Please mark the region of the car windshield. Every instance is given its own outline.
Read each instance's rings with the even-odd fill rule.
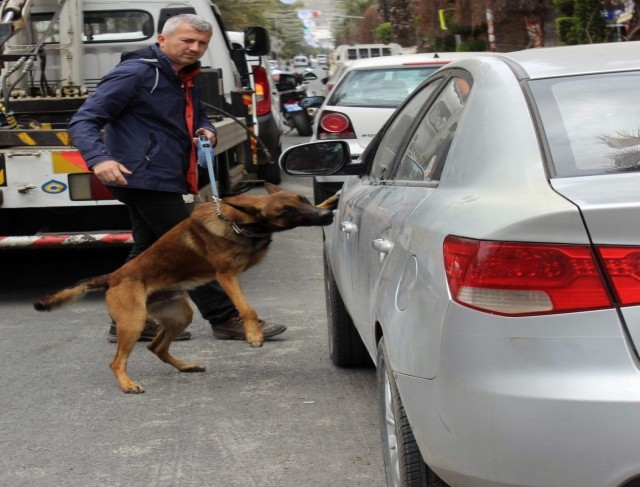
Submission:
[[[640,72],[627,72],[540,80],[532,81],[530,85],[542,119],[544,130],[552,156],[552,169],[556,177],[568,177],[634,171],[640,171],[640,98],[636,95],[640,81]]]
[[[328,104],[335,106],[366,107],[397,108],[404,99],[425,79],[437,70],[440,66],[429,65],[431,66],[420,66],[385,68],[362,70],[355,70],[348,72],[340,83],[335,89]]]

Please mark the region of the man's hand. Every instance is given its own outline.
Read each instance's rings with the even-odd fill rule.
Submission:
[[[131,171],[121,164],[114,160],[108,160],[99,163],[93,166],[92,169],[94,173],[98,178],[98,179],[104,183],[108,183],[122,185],[128,185],[127,181],[124,175],[132,175]]]
[[[210,142],[212,147],[214,147],[217,143],[217,137],[215,133],[207,129],[203,128],[200,128],[196,130],[196,134],[200,135],[204,135],[208,138]],[[197,138],[194,138],[194,144],[198,145],[197,144]]]

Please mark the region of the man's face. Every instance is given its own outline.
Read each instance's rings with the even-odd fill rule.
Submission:
[[[172,34],[168,35],[158,34],[158,41],[160,48],[169,59],[177,70],[182,68],[199,60],[204,54],[208,46],[212,34],[205,32],[199,32],[186,23],[181,23]]]

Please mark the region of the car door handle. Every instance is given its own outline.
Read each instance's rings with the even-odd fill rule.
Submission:
[[[357,232],[357,225],[351,222],[347,221],[343,221],[340,225],[340,230],[343,232],[348,234]]]
[[[375,250],[377,250],[382,253],[387,254],[392,250],[394,245],[392,243],[385,239],[380,238],[372,241],[372,245]]]

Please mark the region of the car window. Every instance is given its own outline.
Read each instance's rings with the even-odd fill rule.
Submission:
[[[402,144],[405,135],[429,97],[433,93],[443,79],[440,79],[428,84],[421,89],[401,108],[396,113],[386,127],[374,154],[371,169],[369,175],[375,181],[383,180],[388,178],[396,156]]]
[[[399,167],[394,179],[409,181],[427,181],[439,179],[443,165],[458,127],[458,123],[470,91],[470,84],[462,78],[453,78],[436,98],[415,130],[400,160]]]
[[[540,114],[552,158],[551,172],[556,177],[569,177],[613,173],[624,171],[640,171],[640,97],[634,95],[640,85],[640,72],[568,77],[531,81],[530,87]]]
[[[332,106],[397,108],[414,89],[440,67],[439,65],[430,65],[428,66],[414,66],[410,68],[395,67],[391,68],[381,68],[361,70],[354,70],[346,74],[340,83],[335,89],[328,104]]]

